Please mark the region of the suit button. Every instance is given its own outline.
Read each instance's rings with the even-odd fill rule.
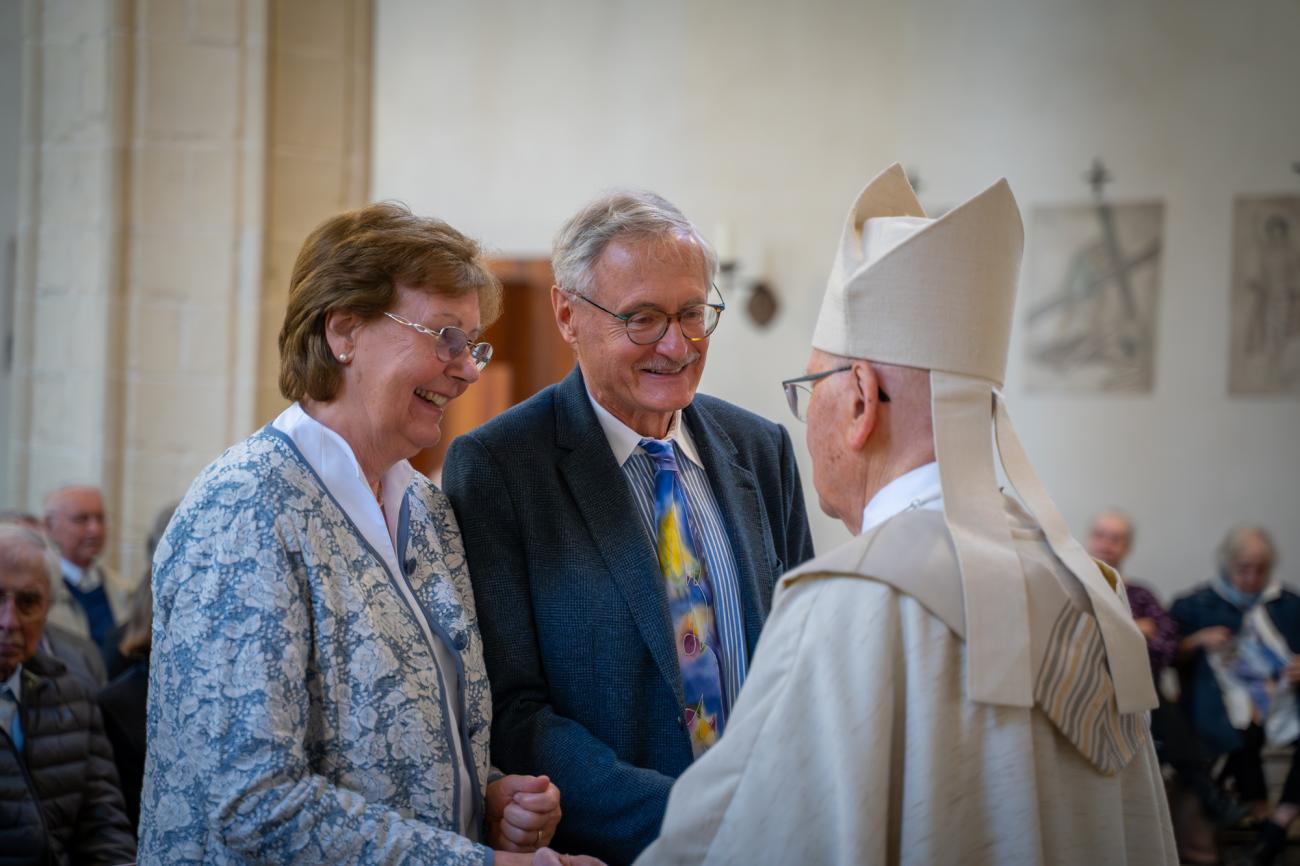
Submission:
[[[685,722],[684,712],[679,712],[677,719],[677,723],[680,729],[684,731],[687,727],[686,720]]]
[[[412,573],[416,569],[417,561],[414,558],[406,560],[405,567],[408,574]]]
[[[462,633],[454,638],[453,644],[458,652],[462,652],[466,649],[468,642],[466,635]]]

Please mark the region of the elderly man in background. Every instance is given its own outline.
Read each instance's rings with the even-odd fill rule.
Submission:
[[[1186,809],[1176,795],[1170,803],[1181,860],[1193,863],[1217,863],[1219,858],[1212,839],[1206,838],[1189,816],[1202,812],[1220,826],[1231,826],[1246,817],[1247,811],[1241,804],[1225,796],[1211,776],[1211,761],[1178,703],[1169,700],[1159,690],[1163,675],[1174,661],[1179,642],[1178,625],[1150,589],[1133,581],[1123,566],[1133,548],[1135,529],[1131,516],[1119,509],[1107,509],[1093,516],[1087,536],[1087,548],[1090,555],[1121,573],[1135,622],[1146,639],[1152,673],[1158,686],[1159,707],[1151,714],[1151,729],[1159,758],[1174,769],[1183,788],[1194,795],[1194,803]],[[1176,686],[1170,685],[1169,694],[1176,694]]]
[[[1183,634],[1178,651],[1184,670],[1182,703],[1190,721],[1211,753],[1230,755],[1225,772],[1235,778],[1241,797],[1265,811],[1268,797],[1261,760],[1263,746],[1294,745],[1300,736],[1295,690],[1300,677],[1300,597],[1272,578],[1277,552],[1270,535],[1263,527],[1251,526],[1231,530],[1218,549],[1218,575],[1207,584],[1176,600],[1171,611]],[[1294,751],[1278,805],[1261,824],[1251,857],[1254,864],[1272,864],[1286,843],[1286,829],[1300,814],[1300,749]]]
[[[1162,671],[1173,661],[1178,642],[1177,625],[1150,589],[1131,580],[1122,567],[1133,547],[1134,527],[1131,519],[1125,512],[1115,509],[1108,509],[1094,516],[1090,524],[1087,539],[1087,551],[1093,558],[1109,566],[1124,577],[1124,586],[1136,625],[1146,639],[1153,676],[1158,680]]]
[[[546,773],[566,792],[557,846],[590,851],[613,864],[628,863],[657,834],[672,780],[723,735],[781,571],[810,557],[812,546],[791,440],[783,428],[722,401],[696,394],[713,331],[724,308],[712,285],[717,258],[697,230],[674,205],[648,192],[618,192],[597,199],[572,218],[555,239],[552,299],[557,327],[578,358],[569,377],[451,444],[444,482],[462,527],[494,698],[493,759],[506,772]]]
[[[102,494],[96,487],[85,485],[67,485],[51,491],[44,499],[44,522],[47,535],[60,551],[62,579],[49,614],[49,622],[101,645],[127,607],[132,585],[98,561],[106,542],[106,517]]]
[[[639,864],[1109,864],[1176,864],[1163,786],[1143,711],[1156,704],[1144,643],[1130,616],[1117,573],[1093,562],[1069,533],[1024,455],[1000,396],[1022,241],[1019,210],[1005,180],[937,219],[928,219],[897,164],[870,182],[851,209],[815,331],[806,375],[784,382],[795,416],[804,417],[821,507],[858,537],[783,578],[748,681],[723,740],[683,775],[673,789],[661,836]],[[999,492],[989,428],[995,427],[1003,469],[1025,504]]]
[[[134,838],[126,818],[113,759],[93,693],[81,680],[70,675],[61,662],[37,652],[53,589],[60,579],[57,559],[39,536],[24,527],[0,524],[0,849],[2,862],[17,864],[84,864],[92,866],[127,863],[135,858]]]
[[[99,646],[80,634],[47,621],[40,640],[39,651],[62,661],[74,675],[78,676],[94,689],[103,688],[108,678],[105,660]],[[0,524],[13,524],[29,529],[44,538],[44,526],[41,520],[34,515],[15,510],[0,511]],[[63,587],[54,587],[55,597],[63,591]]]

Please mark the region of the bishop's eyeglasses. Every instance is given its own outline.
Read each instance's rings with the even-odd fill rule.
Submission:
[[[806,422],[807,407],[815,384],[824,378],[836,373],[852,370],[852,365],[847,365],[786,380],[782,384],[788,405],[791,411],[798,420]],[[890,403],[890,398],[882,389],[877,388],[877,399],[882,403]]]

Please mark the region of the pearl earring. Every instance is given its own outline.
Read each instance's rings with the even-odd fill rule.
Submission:
[[[340,353],[337,357],[340,362],[345,363],[348,361],[349,357],[347,353]]]

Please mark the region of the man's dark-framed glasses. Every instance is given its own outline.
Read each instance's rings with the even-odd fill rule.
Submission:
[[[672,321],[677,321],[684,337],[693,342],[704,340],[714,332],[726,307],[718,288],[714,284],[710,289],[718,295],[719,301],[715,304],[705,303],[686,306],[673,315],[651,306],[628,313],[617,313],[576,292],[569,293],[624,323],[629,340],[638,345],[651,345],[662,339]]]
[[[492,358],[493,348],[490,343],[471,341],[465,331],[455,326],[447,326],[435,330],[411,321],[390,312],[385,312],[384,315],[396,322],[435,339],[435,354],[443,363],[452,363],[468,349],[471,358],[477,370],[482,371]]]

